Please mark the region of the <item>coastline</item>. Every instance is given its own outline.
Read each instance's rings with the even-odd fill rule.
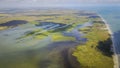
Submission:
[[[113,51],[114,55],[113,56],[114,68],[119,68],[118,56],[117,56],[115,47],[114,46],[114,38],[113,40],[114,36],[113,38],[113,32],[111,30],[109,25],[105,19],[104,21],[104,18],[100,15],[97,16],[101,16],[100,17],[105,24],[108,31],[111,36],[110,35],[112,42],[112,46],[111,50]]]
[[[99,15],[102,20],[105,24],[107,28],[110,35],[112,36],[113,33],[112,32],[108,23],[107,24],[107,20],[106,22],[103,17],[100,15]]]

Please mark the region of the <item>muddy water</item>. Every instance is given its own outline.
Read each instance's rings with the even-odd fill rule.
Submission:
[[[79,63],[76,61],[75,57],[72,56],[72,52],[74,49],[74,47],[78,45],[78,43],[71,41],[63,41],[59,42],[55,42],[51,43],[44,47],[35,49],[30,49],[22,51],[9,53],[10,54],[5,54],[0,56],[0,68],[77,68],[79,67]]]
[[[0,33],[0,68],[79,68],[80,64],[76,61],[76,58],[72,56],[72,52],[73,52],[75,47],[79,44],[81,44],[74,41],[63,41],[55,42],[51,40],[51,36],[47,37],[46,38],[42,40],[38,39],[34,39],[31,35],[31,37],[27,37],[23,39],[15,39],[21,36],[27,31],[37,29],[37,28],[32,25],[28,24],[26,24],[24,28],[23,26],[13,28],[8,30],[2,31]]]

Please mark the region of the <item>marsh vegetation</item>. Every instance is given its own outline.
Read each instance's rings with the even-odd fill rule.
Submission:
[[[113,68],[112,53],[110,49],[111,49],[112,42],[106,26],[102,20],[97,14],[93,12],[81,11],[66,10],[62,11],[56,10],[41,10],[25,12],[13,13],[4,13],[0,14],[0,25],[0,53],[0,68],[51,68]]]

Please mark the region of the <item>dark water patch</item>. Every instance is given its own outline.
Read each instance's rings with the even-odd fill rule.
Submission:
[[[63,24],[54,22],[41,22],[38,24],[36,24],[36,26],[40,26],[51,25],[55,25],[60,24],[58,25],[63,26],[67,24]]]
[[[79,16],[93,16],[97,14],[93,13],[88,13],[82,12],[84,13],[79,12],[81,13],[73,13]]]
[[[9,21],[5,23],[0,24],[0,26],[6,26],[10,27],[11,26],[18,26],[19,25],[29,23],[27,21],[23,20],[11,20],[13,21]]]
[[[53,22],[41,22],[38,24],[36,24],[36,26],[41,27],[44,29],[52,29],[60,27],[67,25],[65,24]]]
[[[120,52],[120,30],[115,32],[114,32],[113,37],[114,47],[117,55],[118,54],[119,56]]]
[[[62,32],[66,31],[71,28],[72,28],[72,25],[67,25],[63,26],[55,28],[49,32]]]
[[[64,65],[64,67],[67,68],[73,68],[70,62],[68,57],[69,55],[68,56],[69,52],[68,54],[68,48],[67,48],[65,49],[61,52],[61,55],[64,56],[63,59],[64,63],[63,61]]]
[[[115,16],[114,19],[120,19],[120,16]]]
[[[100,16],[92,15],[87,18],[100,18]]]

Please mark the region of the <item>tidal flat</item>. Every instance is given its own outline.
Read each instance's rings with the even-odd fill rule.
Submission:
[[[63,11],[57,10],[35,10],[29,11],[25,10],[18,12],[14,12],[14,9],[13,12],[9,13],[0,13],[0,68],[113,68],[113,57],[112,59],[113,52],[110,50],[112,46],[111,47],[112,43],[111,38],[109,33],[104,22],[100,16],[94,12],[73,10],[61,10]]]

